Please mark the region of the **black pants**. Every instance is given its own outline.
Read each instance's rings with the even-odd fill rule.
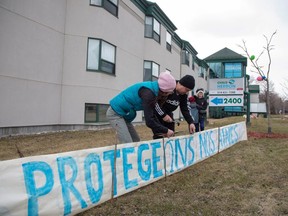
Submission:
[[[159,117],[161,116],[155,114],[155,118],[159,121],[159,123],[171,130],[175,131],[175,123],[173,122],[167,122],[163,121],[162,117]],[[163,135],[158,133],[152,132],[154,133],[153,135],[153,139],[156,139],[163,138]],[[173,117],[173,113],[168,113],[168,114],[172,119],[174,121]]]

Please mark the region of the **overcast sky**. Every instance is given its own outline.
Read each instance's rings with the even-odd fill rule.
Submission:
[[[277,33],[273,38],[272,44],[276,47],[271,51],[272,63],[270,73],[270,79],[274,82],[276,92],[280,93],[284,88],[280,85],[288,82],[288,73],[287,69],[288,63],[287,59],[288,47],[288,0],[217,0],[179,0],[175,1],[169,0],[150,0],[156,2],[177,28],[176,32],[183,40],[187,40],[198,52],[198,58],[203,59],[226,47],[236,52],[245,56],[245,52],[237,45],[243,45],[242,41],[245,40],[249,53],[256,56],[260,54],[266,44],[265,35],[269,38],[277,29]],[[268,65],[267,55],[263,55],[260,59],[260,65],[263,65],[266,70]],[[248,62],[247,73],[256,78],[258,74],[251,72],[252,68],[250,62]]]

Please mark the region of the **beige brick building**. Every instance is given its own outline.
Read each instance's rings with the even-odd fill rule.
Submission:
[[[110,99],[131,84],[145,80],[155,80],[161,71],[168,70],[178,79],[187,74],[193,75],[196,80],[196,87],[203,87],[207,90],[207,77],[209,73],[208,65],[202,60],[197,58],[197,52],[190,43],[179,37],[176,33],[177,28],[157,4],[142,0],[105,0],[101,1],[93,0],[55,0],[40,1],[0,0],[0,102],[0,136],[56,130],[62,130],[101,127],[106,124],[105,113]],[[140,112],[134,122],[142,122],[142,116]],[[176,117],[180,115],[178,110]]]

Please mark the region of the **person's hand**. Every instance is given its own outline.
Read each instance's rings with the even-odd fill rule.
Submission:
[[[169,129],[168,130],[168,131],[166,135],[168,138],[172,137],[174,135],[174,131]]]
[[[194,124],[193,123],[189,125],[189,133],[191,134],[195,133],[195,131],[196,129]]]
[[[169,122],[173,122],[173,119],[168,115],[164,115],[166,116],[162,118],[164,120],[162,121]]]

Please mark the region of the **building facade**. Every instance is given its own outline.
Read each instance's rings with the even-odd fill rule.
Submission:
[[[196,87],[207,89],[207,78],[209,74],[209,68],[205,61],[197,58],[197,52],[189,42],[182,39],[175,32],[177,28],[156,3],[143,0],[90,0],[82,1],[74,0],[42,1],[33,0],[29,1],[0,0],[0,97],[1,101],[0,112],[0,136],[37,132],[101,127],[107,123],[105,114],[110,100],[121,91],[134,83],[146,80],[156,80],[161,71],[169,70],[177,80],[187,74],[194,75],[196,82]],[[135,122],[142,122],[142,114],[138,113]],[[180,116],[179,109],[175,114],[176,118]]]
[[[249,81],[250,77],[246,72],[247,62],[247,58],[227,48],[223,48],[223,49],[205,58],[205,60],[209,66],[210,70],[210,79],[217,78],[243,78],[244,82],[244,102],[243,106],[229,106],[209,107],[209,116],[213,118],[221,118],[226,116],[237,115],[241,115],[246,114],[248,108],[252,112],[250,105],[252,103],[259,104],[259,85],[249,85]]]

